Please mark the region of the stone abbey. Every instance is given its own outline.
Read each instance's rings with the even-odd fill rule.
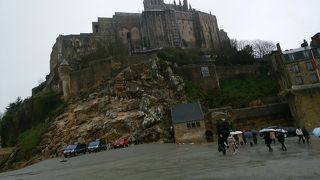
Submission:
[[[57,91],[61,91],[63,89],[59,83],[62,78],[71,83],[70,87],[77,89],[83,88],[79,83],[73,86],[72,82],[80,82],[75,80],[67,80],[73,77],[72,79],[81,79],[81,84],[90,84],[83,80],[82,76],[87,77],[86,73],[93,77],[93,74],[100,74],[105,77],[105,69],[101,68],[103,63],[108,67],[110,66],[110,60],[99,61],[99,63],[93,63],[102,58],[120,55],[125,55],[137,53],[141,53],[168,47],[194,48],[213,49],[217,50],[226,47],[230,47],[230,40],[224,31],[219,29],[216,17],[210,13],[201,12],[194,9],[188,4],[187,0],[167,4],[162,0],[144,0],[144,11],[141,13],[130,13],[116,12],[112,18],[98,18],[98,21],[92,23],[92,33],[82,33],[75,35],[60,35],[57,39],[52,51],[50,59],[50,73],[47,77],[47,88]],[[87,70],[91,68],[90,72],[85,73],[81,72]],[[94,75],[96,80],[88,80],[88,82],[96,81],[98,78]],[[66,78],[61,74],[67,75]],[[59,67],[62,74],[59,73]],[[95,66],[92,64],[99,64]]]
[[[193,47],[219,49],[222,48],[224,43],[228,43],[229,39],[227,35],[223,30],[219,30],[216,16],[193,9],[189,3],[185,0],[181,4],[180,0],[178,5],[175,0],[173,4],[165,4],[163,0],[144,0],[144,11],[141,13],[117,13],[111,18],[98,18],[98,22],[92,22],[93,34],[99,36],[108,36],[111,40],[116,41],[118,40],[130,46],[131,50],[139,50],[148,48],[171,47]]]

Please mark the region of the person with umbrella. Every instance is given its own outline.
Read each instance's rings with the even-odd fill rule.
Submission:
[[[296,130],[296,134],[297,134],[299,138],[299,143],[300,143],[302,139],[303,143],[305,143],[305,141],[302,130],[299,126]]]
[[[274,129],[265,128],[265,129],[260,130],[260,136],[264,136],[263,137],[265,141],[265,143],[269,149],[269,152],[273,152],[273,149],[271,147],[272,140],[270,136],[270,132],[274,132],[276,130]]]
[[[244,131],[244,136],[246,139],[250,144],[250,146],[253,146],[253,133],[250,131],[246,131],[245,133]]]
[[[308,131],[307,131],[305,127],[303,127],[302,130],[303,135],[307,143],[309,143],[310,135]]]
[[[258,141],[256,140],[258,140],[257,137],[259,133],[256,129],[252,129],[251,131],[253,136],[253,141],[255,145],[256,145]]]
[[[269,148],[269,152],[272,152],[273,150],[271,147],[272,140],[270,136],[270,132],[265,132],[263,136],[263,137],[268,148]]]
[[[226,142],[224,136],[221,134],[219,134],[218,143],[218,147],[219,145],[218,150],[219,152],[223,151],[222,152],[225,157],[226,153]]]
[[[281,150],[283,151],[287,151],[287,149],[284,143],[285,141],[285,135],[286,131],[282,129],[280,129],[278,130],[277,128],[276,132],[276,136],[278,140],[281,144],[282,145]]]

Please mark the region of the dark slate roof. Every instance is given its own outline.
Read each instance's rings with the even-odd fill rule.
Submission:
[[[173,123],[173,124],[177,124],[182,123],[193,121],[199,121],[204,119],[204,117],[201,106],[199,103],[192,103],[188,104],[181,104],[171,108],[171,115]]]

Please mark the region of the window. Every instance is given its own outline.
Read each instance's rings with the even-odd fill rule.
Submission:
[[[299,73],[300,72],[299,65],[298,64],[294,64],[292,67],[292,71],[295,73]]]
[[[318,73],[314,73],[310,75],[312,76],[311,77],[312,83],[318,83],[319,82],[319,78],[317,74]]]
[[[294,54],[288,54],[289,60],[294,61],[295,59],[295,58]]]
[[[303,78],[301,76],[297,76],[295,79],[296,84],[298,85],[302,85],[303,83]]]
[[[201,67],[202,76],[205,77],[210,77],[210,75],[209,68],[207,67]]]
[[[318,55],[319,57],[320,55],[320,48],[317,49]]]
[[[201,126],[200,122],[196,122],[197,127],[201,127]]]
[[[312,56],[310,56],[310,52],[308,51],[303,51],[304,58],[308,59]]]
[[[192,128],[196,128],[196,123],[194,122],[192,122]]]
[[[307,62],[306,64],[307,70],[311,71],[315,69],[314,68],[312,62]]]
[[[187,123],[187,128],[190,129],[191,128],[191,124],[189,123]]]

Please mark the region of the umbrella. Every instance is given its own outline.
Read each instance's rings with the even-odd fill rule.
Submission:
[[[277,129],[274,131],[281,133],[286,133],[289,132],[283,129]]]
[[[245,138],[249,138],[247,139],[253,138],[253,133],[249,131],[248,131],[244,132],[244,134]]]
[[[316,128],[313,130],[313,134],[318,137],[320,137],[320,128]]]
[[[235,132],[230,132],[231,135],[235,135],[242,134],[242,131],[233,131]]]
[[[263,129],[259,131],[260,133],[269,132],[275,132],[277,130],[269,128],[264,128],[266,129]]]

